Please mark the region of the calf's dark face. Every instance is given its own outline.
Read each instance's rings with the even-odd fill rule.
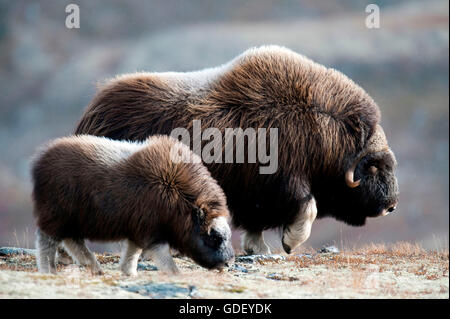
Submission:
[[[348,204],[346,222],[356,226],[364,225],[367,217],[373,217],[384,216],[394,211],[397,205],[399,193],[397,180],[395,176],[396,161],[392,152],[390,150],[369,154],[362,158],[355,169],[355,180],[360,180],[360,185],[351,189],[346,185]]]
[[[228,224],[227,219],[223,216],[217,217],[211,220],[208,225],[205,225],[205,213],[201,208],[193,211],[193,218],[194,226],[190,237],[189,250],[188,254],[195,262],[204,267],[210,269],[218,269],[225,265],[226,262],[234,258],[234,252],[231,241],[231,230]]]

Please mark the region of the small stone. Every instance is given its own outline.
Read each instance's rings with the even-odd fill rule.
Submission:
[[[196,287],[191,285],[191,286],[188,287],[189,291],[189,296],[192,298],[199,298],[203,297],[201,293],[200,293]]]
[[[248,273],[248,269],[242,266],[235,264],[229,268],[228,271],[239,271],[244,273]]]
[[[281,278],[279,274],[275,273],[270,273],[272,274],[268,274],[266,278],[274,280],[281,280]]]
[[[266,278],[269,279],[280,281],[298,281],[298,278],[290,276],[288,276],[281,274],[276,273],[272,273],[268,275],[267,274]]]
[[[137,270],[146,271],[156,271],[159,269],[155,266],[153,265],[148,265],[140,263],[138,263]]]
[[[122,288],[128,291],[137,293],[141,295],[159,299],[165,298],[184,297],[188,297],[193,289],[178,286],[174,284],[168,283],[149,283],[151,284],[132,286],[123,286]]]
[[[333,246],[326,246],[322,248],[319,252],[320,253],[334,253],[336,254],[340,252],[338,248],[332,245]]]

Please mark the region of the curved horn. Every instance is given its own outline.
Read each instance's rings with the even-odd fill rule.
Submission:
[[[354,172],[359,161],[355,161],[355,163],[349,168],[345,174],[345,178],[346,184],[351,188],[359,187],[361,180],[354,181]]]
[[[361,180],[354,181],[354,172],[358,163],[366,154],[380,151],[385,150],[389,150],[386,138],[383,130],[381,126],[377,125],[374,133],[370,139],[364,151],[347,171],[345,174],[345,179],[346,183],[350,188],[354,188],[360,185]]]

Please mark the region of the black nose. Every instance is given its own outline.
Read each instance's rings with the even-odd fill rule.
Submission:
[[[396,210],[396,206],[395,205],[390,207],[389,207],[387,211],[390,213]]]
[[[283,242],[282,243],[283,248],[287,254],[290,254],[291,252],[291,247],[290,247]]]

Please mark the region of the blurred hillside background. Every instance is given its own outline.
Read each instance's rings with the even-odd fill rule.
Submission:
[[[401,194],[397,212],[386,217],[370,219],[363,228],[353,228],[331,219],[317,220],[313,226],[312,234],[306,245],[318,248],[326,244],[356,246],[371,242],[377,243],[403,241],[419,242],[427,249],[448,247],[449,217],[449,1],[358,1],[269,0],[249,1],[162,1],[114,0],[102,1],[74,0],[80,7],[80,29],[67,29],[65,7],[72,2],[55,0],[30,1],[20,0],[0,0],[0,245],[34,247],[34,222],[32,217],[31,190],[29,171],[30,157],[37,146],[52,138],[70,134],[95,91],[95,82],[122,73],[141,71],[190,71],[225,63],[249,47],[267,44],[283,45],[318,62],[341,71],[363,87],[378,103],[382,112],[382,124],[399,163],[398,175]],[[378,4],[381,10],[380,29],[369,29],[365,26],[366,6],[370,3]],[[271,246],[278,247],[278,241],[271,241]]]

